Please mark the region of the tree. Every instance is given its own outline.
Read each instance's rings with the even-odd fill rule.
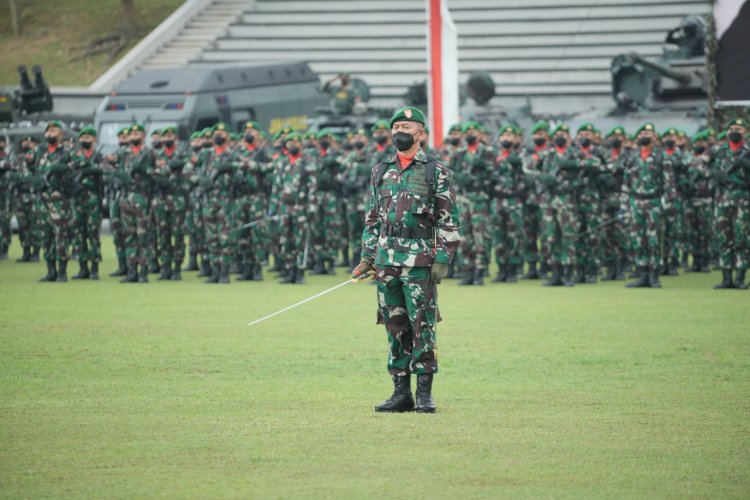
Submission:
[[[84,51],[81,55],[73,57],[71,61],[88,58],[101,53],[108,53],[107,63],[111,63],[115,58],[135,37],[139,31],[140,27],[137,21],[137,14],[135,8],[135,0],[121,0],[122,14],[119,26],[115,32],[96,38],[84,47]]]
[[[21,22],[20,10],[16,0],[9,0],[10,15],[13,32],[16,37],[20,37],[23,33],[23,30]]]

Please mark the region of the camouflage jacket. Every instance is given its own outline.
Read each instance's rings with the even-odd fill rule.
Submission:
[[[37,182],[35,190],[41,192],[41,199],[45,201],[56,201],[72,198],[74,193],[74,182],[73,171],[70,161],[70,151],[60,145],[52,151],[48,148],[43,149],[38,159],[38,165],[36,171],[36,175],[42,178],[43,182]]]
[[[710,167],[716,180],[717,192],[717,203],[730,203],[747,200],[750,195],[750,147],[745,143],[735,153],[728,144],[724,144],[712,154]]]
[[[270,211],[285,215],[313,214],[315,210],[311,193],[316,167],[315,163],[311,157],[303,154],[294,160],[285,154],[276,159],[275,176],[270,202]]]
[[[201,176],[198,182],[203,189],[209,199],[218,200],[229,200],[234,198],[235,185],[238,179],[234,176],[237,172],[237,167],[235,159],[231,150],[227,147],[219,148],[215,147],[205,151],[201,158],[202,165],[200,171]]]
[[[75,174],[75,189],[77,197],[103,196],[103,189],[102,170],[100,166],[102,159],[101,155],[92,150],[88,151],[82,149],[74,151],[71,156],[71,161]]]
[[[495,160],[495,166],[492,173],[493,196],[500,198],[523,198],[530,186],[526,184],[526,178],[523,168],[523,160],[516,150],[506,150],[502,149]]]
[[[563,197],[569,196],[573,198],[577,197],[587,168],[598,168],[601,162],[596,156],[586,157],[575,147],[568,147],[564,150],[551,149],[544,159],[541,173],[539,177],[552,196]]]
[[[264,196],[270,192],[269,179],[269,175],[272,168],[271,159],[265,148],[253,147],[249,148],[241,144],[234,150],[234,160],[237,165],[238,171],[238,181],[236,185],[236,191],[238,196]]]
[[[711,172],[709,168],[709,164],[711,159],[709,155],[704,153],[699,155],[685,156],[685,161],[687,165],[687,175],[690,188],[687,194],[689,198],[701,198],[710,199],[712,195],[712,189],[713,185],[711,179]]]
[[[654,199],[663,197],[670,202],[675,198],[675,190],[674,177],[671,158],[665,156],[659,148],[653,148],[644,158],[638,149],[625,160],[622,194],[638,199]]]
[[[450,167],[454,177],[457,192],[461,195],[465,195],[471,192],[477,193],[482,192],[487,193],[491,183],[490,178],[495,158],[495,152],[492,148],[480,142],[474,150],[467,147],[459,149],[452,159]]]
[[[148,198],[153,193],[154,187],[151,176],[154,172],[155,164],[155,155],[153,150],[145,146],[138,148],[132,147],[123,160],[123,170],[130,177],[131,182],[125,183],[124,190],[129,193],[135,193]]]
[[[403,170],[397,154],[382,160],[386,166],[381,182],[377,184],[378,165],[373,166],[370,178],[370,196],[362,239],[362,257],[373,257],[376,266],[419,267],[430,266],[433,262],[447,264],[451,261],[459,245],[459,217],[451,171],[438,163],[436,167],[434,191],[430,199],[427,178],[427,155],[420,150],[410,164]],[[381,234],[382,224],[411,229],[421,229],[432,234],[431,238],[406,238]]]
[[[368,161],[368,157],[365,151],[359,151],[353,150],[343,161],[345,169],[342,178],[342,183],[343,193],[346,199],[354,202],[354,206],[350,207],[360,211],[364,211],[367,203],[367,186],[372,168]]]
[[[169,149],[162,147],[155,155],[155,167],[153,173],[153,178],[158,193],[162,196],[168,196],[172,195],[185,196],[189,189],[189,175],[186,169],[186,159],[184,154],[176,149]]]

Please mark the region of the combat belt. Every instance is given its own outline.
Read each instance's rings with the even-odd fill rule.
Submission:
[[[420,239],[428,239],[433,237],[433,228],[411,228],[398,225],[381,224],[380,229],[380,234],[392,237]]]

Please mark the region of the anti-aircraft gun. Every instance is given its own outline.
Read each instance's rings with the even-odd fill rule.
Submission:
[[[34,79],[33,84],[28,73],[27,67],[22,65],[17,68],[20,79],[19,88],[11,92],[0,92],[0,122],[12,122],[23,116],[52,111],[53,107],[53,99],[49,87],[43,77],[41,67],[35,64],[32,68]]]

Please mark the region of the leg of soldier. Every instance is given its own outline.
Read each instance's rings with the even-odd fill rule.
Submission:
[[[130,195],[126,195],[119,202],[120,212],[121,227],[123,239],[123,247],[126,263],[128,278],[126,281],[132,281],[132,278],[137,268],[137,258],[136,231],[135,226],[136,222],[133,205],[128,199]]]
[[[68,250],[71,245],[71,238],[70,223],[72,216],[70,202],[66,200],[61,200],[48,203],[49,216],[53,229],[55,252],[55,257],[58,267],[57,281],[67,281],[66,269],[69,258]]]
[[[465,274],[461,283],[467,285],[473,283],[474,265],[476,259],[475,250],[475,230],[472,223],[473,217],[473,207],[469,204],[464,204],[466,211],[461,214],[462,223],[461,221],[462,232],[460,245],[463,261],[463,265],[462,272]]]
[[[23,262],[27,262],[30,260],[30,256],[32,244],[31,225],[31,204],[26,202],[25,200],[19,200],[15,213],[18,226],[18,231],[19,241],[24,251],[22,259]]]
[[[293,215],[285,212],[281,219],[281,225],[273,232],[278,242],[275,247],[276,252],[275,254],[280,260],[282,277],[284,283],[294,283],[293,268],[296,262],[292,249],[294,235],[293,234],[294,227],[293,224]]]
[[[505,282],[517,282],[517,273],[523,269],[524,236],[524,220],[523,205],[520,200],[508,200],[512,202],[510,203],[507,224],[508,263],[509,267],[508,276]]]
[[[475,270],[475,275],[473,281],[473,285],[483,285],[483,274],[486,268],[488,256],[487,255],[487,246],[491,243],[489,213],[489,201],[482,201],[478,200],[474,202],[472,217],[473,240],[474,246],[472,250],[474,257],[473,265]]]
[[[310,224],[310,219],[305,216],[304,213],[298,213],[295,220],[293,220],[292,243],[292,258],[296,268],[295,277],[295,283],[305,283],[304,275],[305,270],[309,265],[312,250],[310,241],[311,241],[312,228]]]
[[[202,207],[202,223],[205,236],[205,251],[203,259],[211,265],[211,274],[206,283],[218,283],[219,274],[220,270],[218,266],[220,258],[218,253],[219,237],[217,230],[216,217],[219,208],[215,206],[215,202],[212,200],[204,203]]]
[[[719,257],[719,264],[722,270],[728,270],[730,271],[734,268],[736,255],[735,254],[736,250],[735,245],[736,241],[735,228],[733,221],[737,216],[736,207],[724,204],[718,204],[716,208],[716,233],[720,250]]]
[[[536,269],[539,258],[539,251],[538,247],[539,231],[540,206],[530,199],[523,206],[523,259],[528,265],[528,271],[524,278],[529,279],[534,279],[538,278]]]
[[[252,221],[253,216],[250,197],[246,196],[240,196],[235,201],[235,207],[234,226],[230,235],[232,246],[236,248],[236,257],[239,263],[240,273],[238,280],[252,280],[252,270],[254,263],[254,256],[251,245],[251,240],[253,232],[252,228],[241,230],[237,230],[239,227]]]
[[[353,208],[346,212],[346,217],[347,221],[346,226],[347,230],[348,246],[352,252],[351,269],[359,263],[359,257],[361,254],[361,237],[364,226],[363,224],[359,222],[360,212],[354,208],[356,206],[353,199],[347,205]]]
[[[270,250],[270,233],[269,228],[274,227],[278,224],[278,220],[271,220],[256,225],[251,231],[250,236],[250,247],[251,259],[254,263],[253,276],[253,280],[263,280],[262,265],[268,257]],[[251,201],[250,212],[250,216],[252,220],[259,220],[267,216],[267,206],[266,201],[262,196],[257,196]]]
[[[174,250],[172,246],[172,233],[174,226],[174,220],[172,211],[173,195],[161,195],[153,198],[151,202],[152,218],[156,225],[155,235],[158,241],[155,246],[158,250],[158,258],[161,273],[159,279],[171,279],[172,259]]]
[[[219,283],[229,283],[229,270],[234,252],[234,248],[230,243],[231,238],[230,229],[234,207],[232,200],[220,200],[218,204],[218,210],[216,214],[217,247],[220,258],[219,262],[220,268]]]
[[[326,244],[327,274],[331,275],[336,273],[334,267],[336,263],[339,251],[346,239],[342,237],[344,227],[343,218],[340,211],[341,201],[336,194],[331,194],[329,199],[325,206],[324,220],[326,233],[325,236]]]
[[[109,209],[109,213],[110,229],[112,234],[116,255],[118,262],[118,269],[109,276],[119,276],[126,272],[127,266],[125,252],[125,238],[123,230],[122,220],[120,198],[114,196],[110,198]]]
[[[550,268],[554,272],[557,268],[557,266],[562,265],[560,261],[560,247],[561,237],[558,212],[556,205],[551,203],[545,210],[543,218],[543,225],[542,238],[544,242],[542,246],[545,260]]]
[[[745,274],[748,267],[748,261],[750,258],[750,200],[747,199],[737,202],[737,207],[736,218],[734,219],[735,251],[736,288],[745,288]]]
[[[600,255],[602,236],[601,231],[597,230],[589,232],[583,240],[586,242],[586,250],[588,258],[586,265],[584,269],[586,283],[596,283],[597,279],[597,274],[601,264]],[[588,215],[587,220],[587,226],[591,228],[598,227],[603,221],[601,209],[598,204],[594,204],[593,209]]]
[[[325,240],[326,234],[325,221],[325,209],[324,204],[327,197],[327,193],[319,193],[320,197],[315,214],[312,218],[310,242],[311,248],[306,267],[309,269],[312,264],[313,268],[313,274],[319,275],[325,273],[323,264],[326,257],[325,252]],[[310,257],[312,257],[312,262],[310,262]]]
[[[710,271],[709,264],[710,259],[711,231],[713,218],[712,201],[709,199],[704,199],[701,204],[696,206],[696,247],[701,256],[700,269],[701,273]]]
[[[135,243],[134,247],[135,259],[139,267],[139,271],[138,282],[148,282],[148,275],[150,263],[152,263],[154,258],[152,237],[154,232],[152,225],[152,215],[150,211],[150,201],[140,194],[135,194],[132,199],[132,209],[134,217]]]
[[[650,285],[653,287],[659,287],[659,268],[661,259],[660,232],[663,227],[663,212],[659,201],[644,200],[645,226],[648,255],[648,267],[650,271]]]

